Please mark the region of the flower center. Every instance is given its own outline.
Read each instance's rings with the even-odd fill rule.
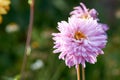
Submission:
[[[91,18],[90,17],[90,15],[88,13],[84,13],[79,17],[85,19]]]
[[[86,38],[86,36],[82,33],[78,31],[76,32],[75,33],[74,37],[76,40],[80,40],[82,38]]]

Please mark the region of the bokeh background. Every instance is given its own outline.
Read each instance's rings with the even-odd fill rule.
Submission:
[[[26,80],[76,80],[76,71],[74,67],[70,68],[66,67],[64,61],[58,59],[58,54],[53,54],[53,42],[52,38],[51,33],[56,32],[58,32],[56,28],[57,26],[57,22],[61,21],[62,20],[67,20],[69,16],[69,12],[72,11],[74,6],[78,6],[80,2],[83,2],[89,8],[95,8],[99,13],[100,22],[108,24],[110,29],[107,31],[108,35],[108,42],[106,47],[104,50],[105,54],[98,57],[98,60],[96,64],[91,64],[87,63],[86,72],[86,80],[120,80],[120,0],[35,0],[35,6],[34,23],[31,43],[32,51],[28,58],[27,63],[26,70],[25,74]],[[7,15],[3,15],[3,21],[1,25],[0,23],[0,80],[19,80],[21,69],[25,47],[26,35],[28,27],[29,21],[29,6],[27,0],[11,0],[10,10],[9,11]]]

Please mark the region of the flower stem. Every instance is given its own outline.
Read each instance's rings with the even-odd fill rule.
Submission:
[[[77,72],[77,80],[80,80],[80,68],[79,63],[76,68]]]
[[[26,45],[24,55],[23,62],[21,70],[21,76],[20,80],[25,80],[25,69],[27,62],[28,55],[30,54],[30,44],[32,31],[33,21],[34,15],[33,17],[34,13],[34,0],[30,0],[32,1],[30,5],[30,14],[29,25],[27,34]]]
[[[85,69],[82,65],[82,80],[85,80]]]

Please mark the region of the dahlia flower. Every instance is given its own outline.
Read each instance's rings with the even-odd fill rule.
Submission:
[[[79,18],[86,19],[93,18],[93,19],[98,21],[99,20],[98,17],[98,12],[94,9],[87,9],[87,7],[82,3],[79,4],[81,5],[73,8],[75,9],[71,12],[70,13],[71,17],[74,17],[72,16]],[[109,29],[107,25],[105,24],[100,23],[101,27],[106,31]]]
[[[107,31],[105,23],[104,25],[97,22],[97,20],[93,18],[96,18],[97,17],[84,19],[82,18],[78,18],[74,16],[68,19],[68,22],[64,21],[62,21],[58,23],[58,27],[59,33],[52,33],[55,46],[53,47],[55,48],[54,53],[60,53],[59,58],[65,60],[65,64],[69,67],[76,66],[81,63],[84,68],[87,65],[84,63],[88,62],[93,64],[98,60],[96,59],[99,54],[104,54],[103,50],[101,50],[105,47],[107,40],[106,41],[107,37],[105,30],[106,32],[106,29]],[[83,8],[82,10],[80,7],[82,14],[84,10],[84,12],[88,12],[88,10],[82,4]],[[78,13],[74,13],[74,15],[76,14]],[[73,14],[73,13],[74,12],[70,13]]]
[[[10,0],[0,0],[0,23],[2,22],[2,16],[1,15],[6,14],[7,14],[8,9],[9,11]]]
[[[2,16],[0,14],[0,23],[2,23]]]
[[[70,13],[71,16],[75,16],[81,18],[86,18],[84,19],[91,18],[98,20],[97,16],[98,14],[96,10],[94,9],[87,9],[87,7],[82,3],[79,4],[81,5],[73,8],[75,9],[71,12]]]

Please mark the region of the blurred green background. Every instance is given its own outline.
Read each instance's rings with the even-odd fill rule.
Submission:
[[[105,54],[98,57],[98,59],[97,63],[93,65],[88,63],[87,62],[86,73],[86,80],[120,80],[120,27],[120,0],[35,0],[35,6],[34,23],[31,43],[32,51],[28,59],[26,70],[25,74],[26,80],[76,80],[76,71],[74,67],[70,68],[66,67],[64,61],[58,59],[58,54],[54,54],[52,53],[53,49],[53,42],[52,38],[51,33],[56,32],[58,32],[56,28],[57,26],[57,22],[64,20],[67,20],[69,16],[69,12],[72,11],[74,6],[78,6],[80,2],[83,2],[89,9],[94,8],[98,11],[100,20],[100,22],[108,24],[110,28],[107,32],[108,34],[108,42],[106,47],[104,50]],[[1,25],[0,23],[0,80],[17,80],[18,77],[19,79],[23,57],[23,56],[25,48],[26,35],[29,22],[29,6],[27,2],[27,0],[11,0],[10,10],[9,10],[8,14],[3,16],[3,21]]]

